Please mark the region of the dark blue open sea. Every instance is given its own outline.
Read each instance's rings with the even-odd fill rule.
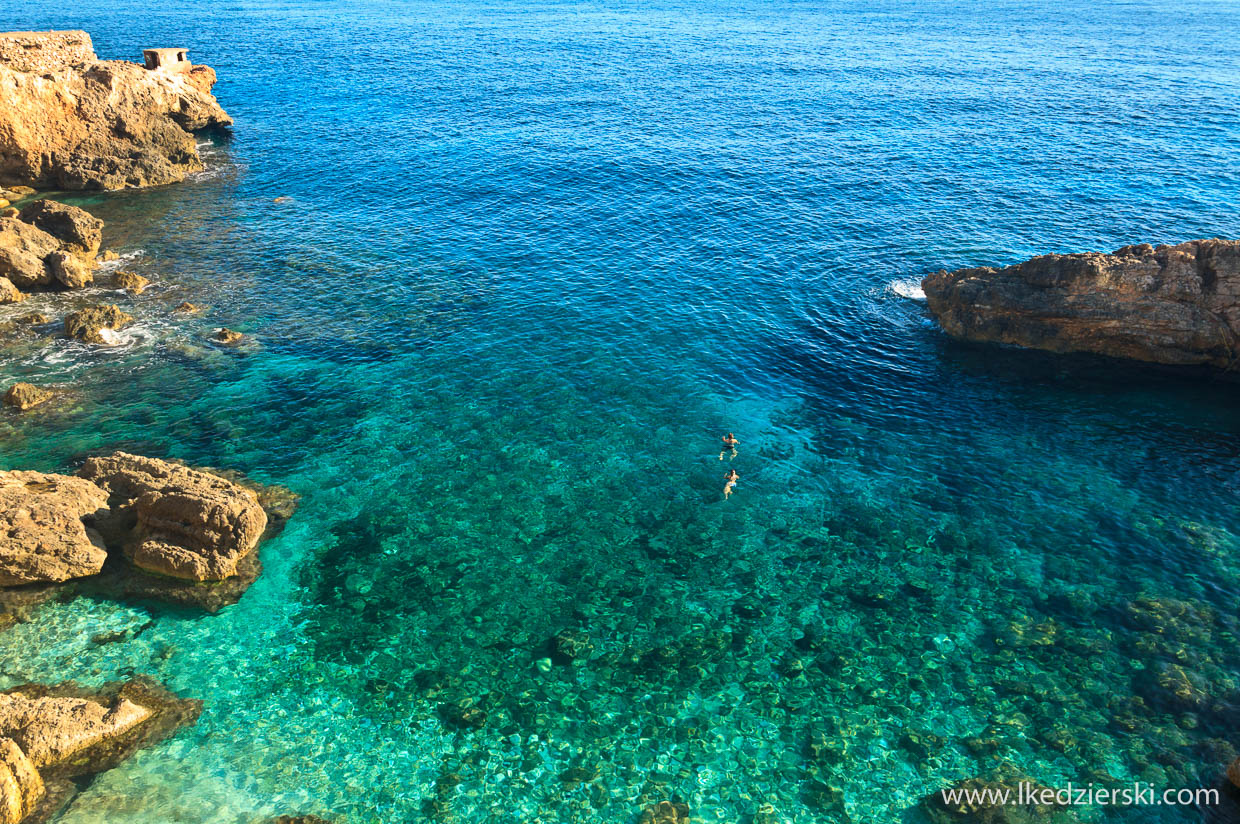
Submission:
[[[281,536],[261,547],[265,573],[239,604],[213,616],[82,598],[48,605],[0,639],[0,685],[71,678],[93,684],[143,671],[207,703],[201,723],[98,778],[58,819],[59,824],[251,824],[277,813],[316,813],[345,823],[633,822],[652,801],[683,800],[699,822],[915,824],[926,793],[1007,766],[1047,785],[1148,783],[1170,789],[1212,783],[1240,745],[1240,391],[1235,384],[1102,362],[953,344],[929,321],[915,283],[933,269],[1016,261],[1031,255],[1240,234],[1240,6],[1227,1],[525,2],[231,0],[165,3],[3,0],[3,29],[87,28],[101,56],[137,59],[143,46],[184,46],[220,73],[216,94],[237,122],[233,139],[204,147],[209,169],[181,185],[70,199],[108,221],[104,242],[155,284],[138,298],[98,289],[139,318],[122,347],[102,352],[62,340],[7,353],[0,378],[75,383],[78,401],[56,413],[0,419],[2,465],[66,472],[85,451],[113,447],[239,471],[301,493],[301,507]],[[1081,821],[1198,821],[1192,808],[1083,809]],[[253,336],[236,351],[204,343],[217,325]],[[551,636],[579,631],[576,661],[548,655]],[[185,299],[213,306],[203,319],[176,318],[170,308]],[[730,429],[741,441],[736,459],[718,460],[719,436]],[[127,628],[134,638],[100,646],[91,636]],[[741,475],[732,499],[721,496],[727,467]]]

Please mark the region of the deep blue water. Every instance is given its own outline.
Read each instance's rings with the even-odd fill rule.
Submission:
[[[40,0],[0,6],[7,29],[87,28],[101,56],[136,59],[142,47],[176,45],[220,72],[216,95],[237,121],[233,139],[207,148],[208,172],[177,186],[72,199],[107,220],[105,241],[156,284],[126,305],[140,319],[128,345],[102,354],[60,341],[7,354],[2,377],[75,382],[80,400],[54,415],[1,420],[4,466],[66,470],[83,451],[111,446],[235,469],[301,493],[301,508],[282,535],[262,547],[266,573],[237,606],[209,617],[87,600],[49,605],[0,639],[4,681],[113,678],[144,671],[207,703],[201,724],[100,778],[58,819],[62,822],[253,822],[281,812],[312,812],[349,822],[629,822],[651,801],[684,800],[699,820],[809,822],[918,822],[917,800],[942,786],[1008,765],[1045,784],[1150,782],[1161,788],[1210,784],[1236,751],[1240,572],[1240,390],[1218,379],[950,343],[902,291],[932,269],[1015,261],[1034,254],[1240,234],[1240,9],[1229,3],[474,3],[280,2],[68,5]],[[586,632],[593,648],[577,663],[545,662],[548,638],[566,629]],[[1083,820],[1196,821],[1191,809],[1093,810]],[[234,353],[203,343],[222,324],[254,338]],[[186,298],[213,306],[203,320],[174,319],[169,308]],[[156,623],[125,643],[92,645],[97,632],[144,625]],[[731,429],[742,442],[734,462],[718,461],[719,435]],[[479,730],[452,723],[470,705],[486,713]],[[734,497],[720,500],[727,466],[742,475]]]

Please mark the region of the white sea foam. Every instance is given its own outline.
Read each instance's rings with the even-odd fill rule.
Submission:
[[[887,287],[890,291],[899,296],[908,299],[921,301],[927,298],[921,286],[920,280],[910,278],[891,282]]]
[[[99,261],[97,269],[97,273],[111,273],[116,271],[125,266],[130,265],[141,259],[145,253],[143,249],[136,249],[118,255],[115,259],[108,261]]]

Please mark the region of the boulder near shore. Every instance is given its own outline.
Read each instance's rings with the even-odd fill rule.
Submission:
[[[105,597],[173,602],[213,611],[236,601],[262,570],[254,550],[263,538],[275,535],[295,510],[298,496],[283,487],[257,485],[232,472],[195,469],[176,462],[117,452],[87,458],[75,476],[27,471],[0,471],[0,595],[26,592],[34,600],[64,584]]]
[[[1112,253],[1049,254],[1004,268],[982,267],[937,272],[925,278],[922,285],[930,312],[949,335],[962,340],[1011,344],[1055,352],[1085,352],[1168,365],[1217,367],[1228,371],[1240,364],[1240,241],[1209,239],[1155,247],[1148,244],[1126,246]]]
[[[194,133],[229,126],[233,123],[210,92],[217,78],[212,68],[187,62],[184,49],[152,49],[145,64],[97,58],[90,36],[85,31],[0,32],[0,185],[73,190],[109,190],[174,183],[203,168]]]

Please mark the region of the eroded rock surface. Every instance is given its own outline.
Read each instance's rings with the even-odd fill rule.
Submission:
[[[1230,370],[1240,361],[1240,241],[1213,239],[1156,247],[1146,244],[1124,247],[1111,254],[1092,253],[1042,256],[1005,268],[982,267],[938,272],[924,279],[922,284],[930,311],[948,334],[964,340],[1013,344],[1056,352],[1086,352],[1165,364],[1214,366]]]
[[[120,735],[150,717],[148,710],[124,698],[109,706],[84,698],[48,696],[33,698],[18,694],[0,694],[0,734],[15,741],[34,766],[39,768],[67,761],[83,750]]]
[[[102,240],[103,221],[80,208],[47,199],[40,199],[26,206],[19,212],[18,219],[43,231],[57,240],[61,250],[88,261],[94,261]]]
[[[195,66],[187,72],[154,71],[132,62],[98,60],[85,31],[34,33],[31,49],[0,53],[0,183],[71,189],[116,189],[174,183],[202,167],[193,132],[207,128],[229,126],[232,121],[210,93],[216,74],[207,66]]]
[[[85,342],[100,345],[114,345],[117,339],[114,333],[133,322],[133,317],[112,304],[107,304],[87,307],[65,316],[64,327],[66,336]]]
[[[123,543],[125,556],[139,569],[191,581],[218,581],[237,574],[239,562],[253,550],[267,527],[267,517],[255,493],[221,477],[162,460],[118,452],[110,456],[88,458],[78,475],[107,489],[115,518],[123,520],[118,528],[133,530]]]
[[[0,586],[56,582],[92,575],[99,572],[107,558],[101,535],[85,523],[107,508],[107,494],[94,483],[75,477],[27,471],[0,471]]]
[[[17,824],[34,810],[45,791],[44,784],[35,766],[17,744],[11,738],[0,738],[0,824]]]

